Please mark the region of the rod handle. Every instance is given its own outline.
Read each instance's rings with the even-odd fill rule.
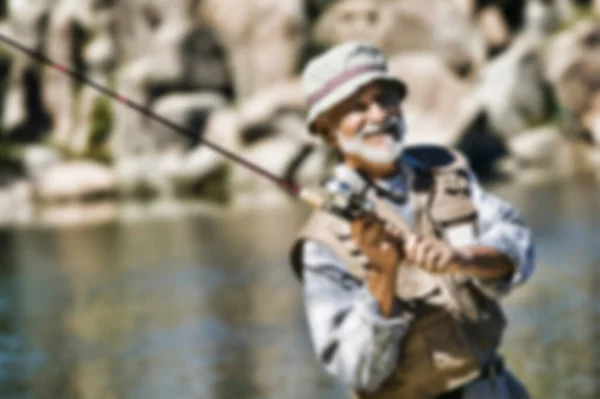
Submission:
[[[326,203],[326,199],[322,195],[315,191],[307,188],[302,188],[298,194],[298,198],[311,206],[316,209],[323,209]]]

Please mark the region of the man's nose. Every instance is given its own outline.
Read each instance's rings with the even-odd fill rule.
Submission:
[[[368,117],[368,121],[372,123],[379,123],[384,121],[387,115],[385,108],[381,106],[378,102],[374,101],[369,105],[367,116]]]

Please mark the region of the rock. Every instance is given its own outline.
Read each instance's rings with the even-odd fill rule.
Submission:
[[[486,42],[483,34],[474,23],[475,5],[470,1],[456,1],[452,2],[440,1],[436,2],[437,15],[434,23],[431,28],[434,33],[434,49],[446,63],[457,75],[466,77],[477,76],[485,61],[486,55]]]
[[[585,19],[576,23],[570,28],[554,37],[548,45],[549,48],[545,55],[546,75],[552,83],[557,83],[558,81],[572,64],[585,57],[591,52],[598,53],[600,49],[600,23],[590,19]]]
[[[7,16],[17,35],[30,46],[31,40],[35,40],[34,36],[35,34],[36,28],[44,14],[46,13],[53,4],[55,0],[9,0],[7,3]]]
[[[237,151],[241,145],[240,135],[241,129],[241,125],[240,118],[237,111],[231,108],[222,108],[214,111],[210,116],[205,127],[204,136],[205,139],[219,144],[223,147],[233,151]]]
[[[46,173],[51,168],[58,165],[62,162],[62,157],[57,150],[39,145],[34,145],[24,149],[23,161],[27,175],[31,178],[35,179]]]
[[[125,66],[118,76],[118,86],[123,95],[140,104],[145,104],[152,99],[169,92],[184,91],[210,91],[230,95],[230,80],[222,49],[209,28],[201,24],[194,25],[191,21],[182,20],[179,24],[168,22],[155,33],[156,43],[151,52]],[[156,151],[155,144],[145,133],[144,124],[149,121],[145,116],[136,113],[122,104],[115,104],[114,112],[116,119],[110,146],[114,154],[118,157]]]
[[[256,164],[278,177],[285,177],[290,164],[303,148],[296,142],[282,137],[275,137],[260,142],[246,148],[243,152],[244,159]],[[277,185],[243,166],[238,164],[233,164],[230,183],[230,192],[236,193],[240,191],[256,193],[277,190]]]
[[[132,198],[149,195],[167,198],[191,192],[216,170],[224,165],[226,161],[224,157],[205,147],[199,147],[187,154],[169,153],[123,158],[117,162],[115,168],[119,184],[120,191],[124,196]]]
[[[275,84],[259,91],[249,98],[242,101],[238,107],[241,126],[241,130],[253,125],[263,125],[268,123],[275,118],[278,112],[289,110],[295,110],[302,113],[306,107],[299,80],[296,79]]]
[[[517,135],[508,140],[508,147],[512,156],[519,161],[521,165],[547,168],[551,168],[556,165],[556,156],[559,149],[564,143],[560,129],[555,126],[544,126],[534,129],[528,130]]]
[[[317,21],[314,30],[315,42],[325,46],[330,46],[350,40],[364,40],[379,46],[389,57],[403,52],[424,51],[435,51],[457,74],[465,76],[477,71],[483,62],[485,55],[485,42],[483,36],[472,23],[470,14],[466,14],[456,2],[437,0],[405,0],[401,1],[381,0],[377,1],[359,0],[343,0],[335,3],[324,12]]]
[[[600,52],[587,54],[571,64],[556,82],[556,90],[558,98],[562,105],[578,117],[583,115],[593,108],[593,100],[599,89],[598,85],[600,82]]]
[[[7,226],[23,225],[29,223],[34,216],[35,212],[33,204],[33,187],[31,182],[27,180],[20,180],[12,182],[11,185],[0,187],[0,226],[6,227]]]
[[[389,25],[383,19],[383,14],[382,9],[383,1],[356,0],[342,0],[334,3],[324,12],[315,24],[314,35],[316,42],[324,46],[333,46],[348,41],[357,41],[355,40],[367,41],[379,47],[383,46]]]
[[[75,32],[74,26],[82,28],[82,22],[87,11],[88,1],[61,0],[52,9],[44,37],[45,55],[56,63],[77,69],[78,65],[73,65],[73,61],[79,57],[82,43]],[[53,122],[53,130],[51,140],[56,144],[68,149],[71,139],[71,135],[76,129],[76,100],[72,77],[55,68],[44,68],[42,72],[43,80],[42,98],[44,109],[48,111]]]
[[[293,176],[294,181],[298,183],[301,186],[317,186],[326,178],[329,172],[329,166],[332,155],[330,150],[323,145],[310,147],[310,151],[306,156],[302,163],[298,167]]]
[[[546,37],[560,27],[560,15],[555,2],[550,2],[542,0],[530,0],[527,4],[525,14],[525,31],[531,34],[541,37]]]
[[[45,202],[86,199],[104,195],[115,194],[118,190],[116,175],[112,170],[102,165],[86,161],[71,161],[71,162],[55,165],[39,175],[35,180],[35,191],[38,198]]]
[[[514,41],[510,48],[491,61],[485,68],[478,92],[479,99],[483,103],[495,131],[505,136],[509,136],[524,130],[532,123],[538,123],[546,119],[551,111],[548,106],[549,102],[549,93],[547,84],[543,75],[542,57],[539,53],[539,42],[529,36],[521,36]]]
[[[488,48],[499,48],[507,46],[511,40],[509,28],[499,8],[494,6],[487,6],[478,13],[478,23],[484,35]]]
[[[0,56],[0,71],[4,76],[2,85],[7,85],[3,90],[5,105],[2,111],[3,124],[2,129],[10,139],[22,142],[30,142],[40,138],[48,127],[47,115],[42,108],[40,82],[39,74],[34,71],[33,62],[30,56],[8,46],[4,46],[5,51]],[[20,26],[14,21],[9,21],[0,25],[0,33],[16,40],[22,45],[34,49],[39,43],[36,26]]]
[[[230,68],[233,74],[235,83],[235,92],[238,98],[245,98],[265,87],[292,77],[296,69],[304,39],[303,34],[304,16],[302,0],[248,0],[241,2],[237,0],[205,0],[200,3],[200,18],[207,21],[209,25],[215,29],[227,48]]]
[[[90,203],[55,203],[42,205],[38,211],[36,224],[46,227],[63,227],[86,226],[100,225],[113,222],[119,219],[119,205],[117,201],[97,201]]]
[[[149,190],[147,182],[147,175],[154,172],[156,165],[154,161],[155,157],[139,155],[134,157],[133,155],[127,157],[123,156],[116,160],[114,168],[117,178],[120,193],[124,196],[131,197],[138,195],[140,193],[147,193]]]
[[[6,95],[4,102],[2,120],[2,128],[9,131],[14,129],[18,126],[24,124],[27,116],[25,105],[25,93],[22,87],[13,84],[12,86]]]
[[[583,113],[580,114],[578,121],[585,130],[596,145],[600,145],[600,90],[597,89],[591,93],[589,98],[588,105]],[[598,75],[595,75],[596,80]]]
[[[594,120],[600,106],[595,99],[598,92],[598,74],[600,70],[600,23],[592,19],[584,19],[556,37],[550,44],[546,56],[546,72],[549,78],[555,86],[558,99],[564,111],[562,117],[566,132],[572,135],[585,137],[599,129],[595,125]]]
[[[411,53],[394,57],[389,62],[390,71],[405,81],[408,87],[409,94],[405,102],[404,109],[408,130],[406,139],[408,143],[424,142],[448,145],[453,145],[457,143],[467,127],[475,117],[480,108],[473,101],[472,92],[474,87],[462,81],[452,74],[441,59],[432,53]]]
[[[215,93],[182,93],[165,95],[155,102],[152,108],[153,112],[176,125],[193,132],[193,138],[184,137],[183,134],[176,131],[172,128],[164,125],[157,121],[151,121],[149,128],[144,133],[152,136],[154,144],[153,149],[156,152],[161,152],[173,150],[174,148],[187,149],[196,144],[203,134],[203,130],[210,115],[213,111],[226,105],[226,100],[222,95]]]
[[[177,163],[172,163],[170,171],[165,170],[166,174],[175,186],[175,190],[180,192],[189,190],[192,186],[196,185],[209,175],[224,165],[227,161],[224,156],[206,147],[200,146],[188,154]]]
[[[584,174],[597,173],[600,162],[600,153],[597,148],[560,137],[556,138],[555,134],[550,133],[551,128],[540,128],[541,129],[550,129],[546,132],[539,131],[533,132],[531,137],[525,137],[529,134],[524,132],[523,143],[515,142],[513,147],[527,145],[531,150],[530,159],[506,158],[499,166],[500,171],[511,176],[519,185],[528,185],[560,181]],[[546,154],[532,147],[537,144],[545,148]]]

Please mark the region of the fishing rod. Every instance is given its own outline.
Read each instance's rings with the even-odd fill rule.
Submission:
[[[263,177],[271,181],[294,197],[317,209],[324,209],[350,220],[374,211],[374,204],[366,198],[367,183],[353,171],[346,168],[338,168],[335,172],[338,181],[329,186],[325,193],[321,193],[302,187],[291,181],[277,176],[258,165],[203,137],[199,137],[193,130],[181,126],[166,118],[152,111],[149,107],[139,104],[115,91],[92,80],[83,74],[65,65],[55,62],[40,52],[29,48],[0,32],[0,42],[29,56],[82,83],[92,87],[106,96],[117,101],[133,110],[150,118],[190,139],[195,140],[225,157],[253,171]],[[410,227],[406,226],[399,226],[405,233],[410,234]]]
[[[294,197],[317,209],[321,209],[338,215],[350,221],[362,216],[369,214],[379,219],[375,212],[375,204],[367,198],[366,194],[370,185],[365,178],[355,171],[342,165],[334,169],[336,179],[329,182],[324,193],[315,191],[302,187],[291,181],[277,176],[262,167],[203,137],[199,137],[193,130],[183,127],[164,117],[154,112],[150,109],[92,80],[83,74],[69,67],[51,60],[40,52],[29,48],[0,32],[0,41],[9,46],[29,56],[82,83],[94,88],[106,96],[113,99],[135,111],[148,117],[192,140],[197,140],[204,145],[225,157],[253,171],[259,175],[271,181]],[[412,229],[406,222],[395,226],[400,230],[405,240],[414,235]],[[459,270],[461,266],[455,266],[454,270]]]
[[[54,61],[38,51],[28,48],[17,41],[5,35],[0,33],[0,41],[13,48],[29,56],[82,83],[92,87],[106,96],[117,101],[126,106],[193,140],[197,140],[204,145],[236,163],[240,164],[271,181],[296,198],[300,199],[317,208],[323,207],[324,200],[315,193],[299,186],[290,180],[284,179],[275,175],[264,168],[240,156],[213,142],[202,137],[198,137],[198,134],[190,129],[183,127],[164,117],[154,112],[148,107],[135,102],[113,90],[94,81],[83,74],[67,66]]]

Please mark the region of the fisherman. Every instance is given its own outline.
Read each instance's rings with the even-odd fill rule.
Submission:
[[[445,147],[429,145],[404,147],[405,128],[401,104],[408,92],[405,84],[387,71],[386,61],[380,50],[366,43],[350,42],[333,48],[311,61],[303,72],[302,85],[308,104],[308,126],[340,155],[340,168],[352,170],[369,181],[367,196],[375,204],[374,212],[350,221],[329,212],[315,210],[292,249],[292,263],[303,284],[307,319],[315,352],[327,371],[346,383],[358,398],[394,399],[459,398],[529,398],[526,390],[506,368],[498,351],[506,322],[498,300],[529,278],[533,270],[533,251],[531,233],[514,207],[482,189],[464,158],[456,151]],[[413,235],[401,229],[401,225],[410,226]]]

